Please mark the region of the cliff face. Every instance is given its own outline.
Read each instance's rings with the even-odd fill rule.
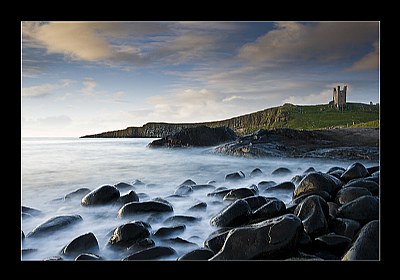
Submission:
[[[184,128],[188,128],[203,125],[213,128],[225,126],[233,130],[237,135],[243,135],[260,128],[268,128],[283,127],[288,120],[287,108],[286,107],[291,105],[283,105],[285,106],[276,107],[253,113],[240,116],[225,120],[211,122],[195,123],[159,123],[151,122],[146,124],[141,127],[129,127],[122,130],[110,131],[97,134],[83,136],[82,138],[162,138],[178,132]]]

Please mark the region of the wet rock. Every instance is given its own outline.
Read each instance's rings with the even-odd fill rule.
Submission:
[[[192,185],[191,187],[193,191],[200,190],[202,190],[206,189],[215,190],[216,187],[214,185],[210,184],[201,184],[199,185]]]
[[[343,173],[346,169],[342,167],[340,167],[334,166],[336,167],[331,167],[326,173],[330,174],[337,171],[343,171]]]
[[[187,210],[191,211],[199,211],[203,210],[207,208],[207,203],[203,202],[200,202],[192,206]]]
[[[262,181],[258,183],[258,188],[262,190],[263,190],[267,189],[276,185],[276,182],[272,181]]]
[[[211,218],[210,223],[212,226],[225,227],[232,227],[241,225],[245,223],[249,220],[251,214],[251,210],[249,205],[245,200],[240,199],[235,201],[221,210],[221,211]]]
[[[197,222],[201,220],[201,218],[192,216],[182,215],[175,215],[170,217],[169,217],[163,221],[165,222],[163,223],[167,224],[172,223],[172,224],[179,223],[177,224],[184,223],[192,223]]]
[[[178,186],[192,186],[197,184],[193,181],[194,180],[188,179],[186,180],[182,183]]]
[[[329,201],[331,200],[331,196],[325,191],[312,191],[303,194],[293,199],[292,199],[291,203],[296,205],[300,204],[303,200],[309,196],[313,195],[317,195],[324,199],[325,201]]]
[[[249,176],[251,177],[255,177],[260,176],[264,173],[260,170],[262,169],[256,168],[252,170]]]
[[[165,257],[169,257],[173,256],[177,254],[175,250],[173,248],[164,246],[157,246],[142,250],[131,255],[121,260],[124,260],[122,261],[139,260],[155,260],[160,259]]]
[[[134,187],[137,186],[143,186],[146,184],[141,181],[137,179],[135,179],[136,180],[132,183],[132,187],[133,185]]]
[[[227,236],[230,230],[230,229],[223,228],[221,229],[220,229],[211,233],[204,242],[204,247],[205,247],[213,251],[215,253],[214,254],[221,250],[225,242]]]
[[[47,235],[61,229],[63,229],[83,220],[81,216],[79,215],[59,215],[61,216],[56,216],[49,219],[43,222],[37,226],[30,232],[28,233],[26,237],[39,237]]]
[[[257,185],[253,184],[252,183],[249,187],[248,185],[248,189],[249,189],[255,194],[253,195],[258,195],[259,193],[259,189]]]
[[[359,197],[366,195],[372,195],[370,191],[368,191],[368,189],[361,187],[345,187],[347,188],[342,188],[337,194],[335,200],[338,204],[342,205],[347,203]]]
[[[127,248],[133,244],[137,242],[150,236],[150,232],[142,223],[138,222],[130,222],[117,227],[114,231],[111,237],[108,242],[109,245],[115,248]]]
[[[301,220],[293,214],[287,214],[277,218],[268,220],[250,226],[234,228],[230,231],[222,248],[217,254],[209,260],[241,260],[264,259],[271,259],[284,256],[288,254],[296,247],[298,238],[303,228]]]
[[[379,219],[379,201],[376,197],[367,195],[368,196],[362,196],[343,205],[338,209],[337,217],[346,218],[358,221],[362,225],[363,225],[370,221]]]
[[[334,202],[327,202],[327,204],[329,208],[329,214],[330,218],[334,219],[337,215],[337,211],[340,206],[340,205]]]
[[[28,214],[33,217],[39,217],[43,215],[42,211],[39,210],[35,208],[25,206],[21,206],[21,212],[24,213]]]
[[[157,197],[152,200],[158,202],[159,202],[169,205],[171,207],[173,207],[172,203],[171,203],[167,200],[160,197]]]
[[[351,164],[342,175],[340,178],[342,180],[346,182],[356,178],[361,178],[369,176],[369,172],[368,171],[363,164],[362,164],[358,162]]]
[[[295,198],[305,193],[310,192],[325,191],[329,194],[334,194],[342,185],[340,181],[336,178],[328,174],[323,173],[319,172],[311,172],[306,175],[300,182],[296,189],[294,190],[293,197]]]
[[[186,228],[187,227],[183,224],[179,225],[177,225],[170,227],[162,227],[157,230],[154,232],[154,236],[159,237],[166,237],[172,235],[177,235],[181,233],[183,233]]]
[[[155,241],[150,238],[143,238],[145,239],[141,239],[129,246],[126,251],[127,251],[128,255],[135,253],[142,250],[150,248],[155,246]]]
[[[75,258],[75,261],[90,261],[101,260],[103,259],[99,256],[95,254],[89,253],[83,253],[79,255]]]
[[[236,180],[243,179],[245,178],[245,174],[241,171],[239,171],[237,172],[231,173],[226,175],[225,178],[226,181],[231,181]]]
[[[345,254],[341,260],[379,260],[379,220],[373,220],[363,226],[359,233],[357,238],[350,248]]]
[[[336,219],[331,219],[329,222],[329,226],[330,230],[337,234],[345,236],[350,238],[353,239],[355,235],[358,231],[360,228],[360,223],[356,221],[351,219],[339,218],[334,218]]]
[[[281,168],[278,168],[273,171],[272,171],[271,175],[287,175],[291,173],[292,173],[290,169],[283,167],[279,167]]]
[[[121,191],[121,190],[128,189],[134,189],[136,188],[132,185],[124,182],[120,182],[114,185],[117,189]],[[137,185],[139,185],[138,183]]]
[[[379,172],[380,168],[380,166],[378,165],[376,166],[374,166],[366,168],[369,174],[372,174],[376,172]]]
[[[294,183],[287,181],[288,182],[283,182],[269,188],[264,191],[270,192],[268,191],[276,191],[280,190],[285,191],[294,191],[295,187]]]
[[[90,193],[91,190],[88,188],[80,188],[76,190],[65,195],[63,199],[66,200],[78,198],[81,199],[87,194]]]
[[[348,248],[351,242],[351,238],[333,233],[328,233],[330,234],[323,235],[316,238],[315,239],[313,243],[316,249],[322,250],[326,250],[335,255],[339,257],[341,257],[345,252]]]
[[[226,189],[218,190],[217,189],[212,192],[207,194],[207,196],[212,197],[217,197],[223,199],[224,196],[231,191],[230,189]]]
[[[267,202],[267,203],[263,205],[259,208],[254,211],[251,217],[257,221],[261,220],[265,220],[280,216],[281,215],[285,214],[286,210],[286,206],[285,205],[281,200],[277,199],[272,199]]]
[[[223,198],[223,200],[236,200],[252,196],[256,195],[256,193],[248,188],[237,188],[239,189],[234,189],[227,193]]]
[[[119,191],[115,186],[108,185],[104,185],[97,188],[86,195],[82,198],[81,203],[82,206],[89,206],[104,205],[112,203],[117,201],[120,196],[120,192]]]
[[[176,237],[172,238],[164,239],[163,242],[173,246],[176,245],[185,245],[185,247],[190,246],[194,247],[193,246],[198,248],[199,246],[195,243],[189,241],[180,237]]]
[[[360,178],[351,180],[343,186],[343,188],[354,187],[361,187],[366,189],[373,195],[379,195],[379,184],[372,180],[368,180],[367,178]]]
[[[242,199],[247,202],[250,207],[251,211],[255,211],[256,210],[268,202],[272,199],[275,199],[273,198],[268,198],[264,196],[260,196],[257,195],[249,197]]]
[[[60,254],[71,258],[75,258],[77,256],[82,253],[96,253],[99,251],[99,247],[97,239],[93,233],[89,231],[89,233],[84,234],[74,239],[69,243],[61,250]]]
[[[187,185],[183,185],[179,186],[175,191],[174,194],[176,195],[180,195],[185,196],[190,194],[193,193],[193,190],[191,186]]]
[[[214,252],[211,250],[207,248],[200,248],[191,251],[179,257],[177,260],[180,261],[191,260],[189,261],[198,260],[207,260],[213,257],[214,256]]]
[[[173,212],[173,208],[168,204],[162,202],[156,201],[146,201],[142,202],[131,202],[126,204],[120,208],[118,212],[118,216],[119,218],[123,218],[131,215],[139,213],[154,212],[160,213],[167,212]]]
[[[344,172],[343,170],[334,170],[336,171],[327,172],[328,174],[337,178],[340,179],[340,178]]]
[[[327,204],[324,199],[319,196],[315,195],[311,195],[304,199],[296,208],[294,214],[300,218],[303,223],[304,231],[312,238],[327,233],[328,228],[328,224],[327,219],[329,216],[329,208]]]
[[[123,205],[127,203],[134,202],[135,202],[139,201],[139,197],[135,191],[131,190],[130,192],[126,194],[119,197],[117,201],[119,203]]]
[[[295,184],[295,186],[297,186],[305,176],[306,175],[295,175],[295,176],[291,178],[291,182]]]

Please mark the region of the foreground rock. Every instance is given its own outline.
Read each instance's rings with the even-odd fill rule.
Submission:
[[[244,260],[280,258],[291,252],[296,246],[298,238],[303,228],[301,220],[293,214],[287,214],[277,218],[264,221],[259,223],[244,227],[235,228],[228,233],[226,240],[221,250],[209,260]]]
[[[228,142],[236,140],[237,136],[230,128],[224,127],[211,128],[203,125],[195,127],[183,129],[176,133],[165,137],[161,139],[155,140],[147,145],[150,147],[177,147],[200,146],[214,146],[219,144]]]
[[[107,185],[103,185],[90,192],[83,197],[81,201],[81,205],[84,206],[88,206],[105,205],[111,203],[116,202],[120,196],[120,192],[119,191],[115,186]]]
[[[157,213],[168,212],[172,212],[173,210],[172,206],[166,203],[158,201],[145,201],[143,202],[131,202],[126,204],[120,208],[118,212],[118,216],[119,218],[123,218],[134,214],[141,213],[149,213],[153,212]]]
[[[28,237],[37,237],[44,236],[55,231],[66,228],[67,227],[83,220],[81,216],[79,215],[61,215],[59,216],[53,217],[45,221],[37,226],[30,232],[25,236]]]
[[[73,258],[77,257],[79,254],[84,253],[93,253],[95,254],[99,252],[99,247],[98,242],[95,236],[92,232],[91,232],[84,234],[76,238],[69,243],[61,250],[61,254],[68,257]]]

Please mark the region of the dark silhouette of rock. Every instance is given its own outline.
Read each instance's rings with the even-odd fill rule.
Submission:
[[[72,199],[77,198],[82,199],[86,194],[90,193],[91,190],[88,188],[80,188],[76,190],[67,194],[64,196],[64,200]]]
[[[79,255],[75,258],[75,261],[90,261],[101,260],[103,259],[99,256],[95,254],[89,253],[83,253]]]
[[[133,190],[130,191],[130,192],[124,195],[120,196],[117,200],[117,202],[123,205],[127,203],[133,202],[137,202],[139,201],[139,197],[135,191]]]
[[[181,261],[189,260],[192,261],[198,260],[199,261],[203,260],[207,260],[213,257],[214,255],[213,251],[207,248],[198,248],[200,249],[195,249],[181,256],[176,260]]]
[[[222,248],[218,253],[213,256],[210,260],[241,260],[264,259],[272,259],[279,256],[280,257],[287,255],[296,247],[298,238],[303,228],[301,220],[293,214],[287,214],[277,218],[268,220],[250,226],[234,228],[230,231]]]
[[[255,191],[252,190],[248,188],[237,188],[239,189],[234,189],[227,193],[223,198],[223,200],[236,200],[252,196],[256,195]]]
[[[360,162],[356,162],[347,167],[348,168],[344,172],[340,178],[342,180],[346,182],[347,182],[353,179],[359,178],[363,178],[369,176],[369,172],[368,171],[363,164],[359,163]]]
[[[188,179],[186,180],[178,186],[185,186],[183,185],[188,186],[192,186],[197,184],[193,181],[194,180]]]
[[[204,242],[204,247],[205,247],[213,251],[215,253],[214,254],[221,250],[225,242],[227,236],[230,231],[230,228],[224,228],[220,229],[211,233]]]
[[[306,175],[300,182],[294,192],[293,197],[295,198],[305,193],[310,192],[325,191],[331,195],[335,193],[343,184],[336,178],[328,174],[323,173],[319,172],[311,172]]]
[[[345,254],[342,258],[342,260],[379,260],[379,220],[373,220],[368,223],[362,227],[355,241],[350,248]]]
[[[176,255],[177,253],[174,249],[170,247],[160,246],[156,246],[146,249],[142,250],[122,259],[123,261],[140,260],[156,260],[165,257],[170,257]]]
[[[278,184],[274,186],[272,186],[266,189],[265,192],[275,191],[279,190],[286,191],[293,191],[295,190],[295,186],[293,182],[286,181],[288,182],[283,182]]]
[[[120,182],[114,185],[119,191],[127,189],[134,189],[136,188],[132,185],[124,182]],[[136,185],[140,185],[140,183],[137,183],[141,181],[137,180]]]
[[[338,210],[337,217],[352,219],[358,221],[362,226],[370,221],[379,219],[379,199],[373,196],[365,195],[367,196],[362,196],[347,203],[341,206]]]
[[[74,239],[69,243],[61,250],[60,254],[68,257],[73,258],[77,257],[79,254],[84,253],[96,253],[99,251],[99,247],[97,239],[93,233],[89,231],[89,233],[84,234]]]
[[[352,239],[354,238],[355,234],[359,231],[360,227],[360,223],[356,221],[351,219],[339,218],[334,218],[336,219],[331,219],[329,222],[329,226],[330,230],[340,235],[346,236]]]
[[[207,203],[203,202],[200,202],[192,206],[187,210],[191,211],[199,211],[203,210],[207,208]]]
[[[373,195],[379,195],[379,185],[377,182],[367,179],[370,177],[365,177],[367,178],[358,178],[351,180],[343,186],[343,188],[354,187],[361,187],[366,189]]]
[[[351,238],[333,233],[329,233],[318,237],[314,239],[313,245],[314,243],[314,248],[321,250],[326,250],[335,255],[339,257],[341,257],[346,251],[349,247],[352,240]]]
[[[33,217],[39,217],[43,215],[43,212],[35,208],[25,206],[21,206],[21,212],[24,213],[28,214]]]
[[[264,173],[260,170],[262,169],[256,168],[252,170],[249,176],[251,177],[255,177],[260,176]]]
[[[145,201],[143,202],[131,202],[126,204],[119,209],[118,213],[118,217],[121,218],[127,217],[127,216],[139,213],[154,212],[160,213],[165,212],[172,212],[173,210],[172,206],[168,204],[162,202],[156,201]]]
[[[226,181],[235,180],[243,179],[245,178],[245,174],[241,171],[236,172],[232,173],[226,175],[225,178]]]
[[[247,202],[250,207],[251,211],[255,211],[256,210],[268,202],[276,198],[269,198],[264,196],[254,195],[256,196],[252,196],[242,199]]]
[[[368,189],[361,187],[345,187],[347,188],[342,188],[337,194],[335,200],[338,204],[342,205],[347,203],[359,197],[366,195],[372,195],[370,191],[368,191]]]
[[[174,215],[170,217],[169,217],[166,219],[164,221],[165,224],[170,224],[170,223],[174,224],[187,223],[192,223],[197,222],[201,220],[201,218],[192,216],[184,215]]]
[[[271,219],[279,216],[285,214],[286,211],[286,207],[282,200],[276,199],[272,199],[254,211],[252,215],[251,214],[251,218],[257,220],[257,221]]]
[[[291,173],[292,173],[290,169],[284,167],[280,167],[278,168],[273,171],[272,171],[271,175],[287,175]]]
[[[53,232],[58,230],[63,229],[83,220],[81,216],[79,215],[59,215],[61,216],[56,216],[49,219],[43,222],[37,226],[30,232],[28,233],[26,237],[38,237],[45,236]]]
[[[175,190],[174,194],[177,195],[181,195],[183,196],[188,195],[194,192],[193,191],[193,190],[191,186],[187,185],[182,185],[180,186]]]
[[[116,202],[120,196],[120,192],[119,191],[115,186],[107,185],[102,185],[84,196],[81,201],[81,205],[84,206],[91,206],[104,205]]]
[[[108,242],[109,245],[115,248],[127,248],[133,244],[137,242],[150,236],[150,232],[143,223],[139,222],[131,222],[122,225],[116,228]]]
[[[158,229],[154,232],[154,236],[159,237],[166,237],[171,235],[183,233],[186,228],[187,227],[183,224],[179,225],[177,225],[170,227],[162,227]]]
[[[221,210],[221,211],[211,218],[210,224],[214,226],[225,227],[232,227],[241,225],[247,222],[250,218],[251,210],[249,205],[245,200],[240,199],[235,201]]]

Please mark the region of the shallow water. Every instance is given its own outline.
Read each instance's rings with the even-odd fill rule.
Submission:
[[[83,221],[65,229],[50,234],[43,238],[26,238],[22,244],[22,248],[32,248],[37,250],[21,255],[22,260],[39,260],[58,255],[63,246],[84,233],[91,232],[96,236],[100,249],[99,255],[105,260],[119,260],[129,253],[110,250],[106,245],[111,231],[118,226],[133,220],[140,220],[150,223],[152,232],[163,226],[171,226],[163,223],[170,215],[190,215],[200,219],[192,223],[186,223],[186,229],[181,233],[174,235],[191,242],[188,246],[154,238],[156,245],[171,246],[178,254],[164,259],[175,259],[185,253],[202,246],[205,239],[218,228],[210,226],[210,218],[231,202],[207,195],[212,189],[197,190],[185,197],[170,197],[181,183],[190,178],[198,184],[205,184],[213,179],[212,186],[232,188],[245,187],[264,181],[284,182],[312,167],[319,171],[325,172],[333,166],[347,167],[355,161],[344,160],[273,158],[253,159],[225,156],[213,153],[213,148],[157,149],[150,149],[145,146],[154,139],[109,139],[47,138],[23,138],[21,145],[22,152],[21,167],[21,204],[42,211],[42,216],[25,218],[21,219],[21,227],[25,235],[42,222],[54,216],[68,214],[78,214],[82,216]],[[61,199],[67,194],[80,188],[94,189],[105,184],[113,185],[122,182],[131,184],[137,179],[146,184],[133,188],[143,202],[158,197],[168,200],[173,206],[173,213],[158,215],[141,214],[130,218],[118,219],[117,214],[120,205],[96,207],[81,207],[79,197],[68,200]],[[277,197],[287,203],[291,200],[291,192],[276,192],[260,193],[260,195]],[[235,182],[225,182],[225,175],[237,171],[243,171],[246,178]],[[290,174],[277,176],[270,174],[279,167],[285,167],[291,170]],[[189,208],[199,202],[207,202],[207,208],[200,211],[190,211]],[[260,168],[264,174],[258,177],[249,177],[250,172],[256,168]],[[378,165],[377,161],[359,161],[367,167]],[[129,189],[121,190],[121,195],[128,193]]]

